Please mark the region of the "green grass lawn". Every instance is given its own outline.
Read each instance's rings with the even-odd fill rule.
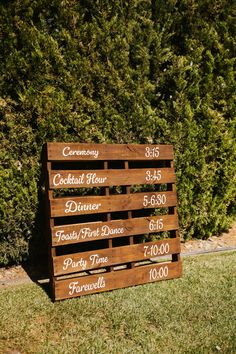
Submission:
[[[236,353],[236,252],[229,253],[197,256],[183,259],[183,278],[165,281],[93,295],[52,303],[45,291],[38,285],[25,285],[14,287],[0,292],[0,354],[14,348],[22,353],[84,353],[95,354],[156,353],[195,353]]]

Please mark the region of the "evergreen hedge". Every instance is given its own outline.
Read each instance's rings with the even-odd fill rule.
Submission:
[[[0,109],[1,113],[0,128],[1,145],[0,156],[0,261],[2,265],[19,262],[28,257],[30,240],[42,239],[38,227],[40,156],[43,143],[47,141],[68,141],[106,143],[169,143],[174,144],[181,229],[183,238],[206,237],[226,229],[230,224],[235,213],[235,174],[236,168],[235,147],[235,91],[235,63],[236,13],[235,0],[81,0],[15,0],[0,2]]]

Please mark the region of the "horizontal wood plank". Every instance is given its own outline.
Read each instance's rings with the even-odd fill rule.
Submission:
[[[139,184],[153,184],[172,183],[176,182],[174,170],[173,168],[147,168],[145,169],[109,170],[86,170],[82,171],[78,170],[53,170],[49,171],[49,187],[52,189],[72,188],[91,187],[116,186],[132,185]]]
[[[124,194],[122,195],[100,196],[74,197],[58,198],[50,200],[51,217],[55,217],[75,215],[95,214],[99,213],[121,211],[142,209],[153,208],[159,208],[175,206],[177,202],[176,193],[171,191],[165,192],[158,192],[136,193],[128,195]]]
[[[73,254],[69,254],[61,256],[53,257],[53,261],[54,275],[56,276],[79,272],[87,270],[102,268],[109,266],[144,260],[157,257],[180,253],[180,243],[178,238],[171,239],[166,239],[157,241],[118,247],[103,249],[101,249]]]
[[[157,160],[173,160],[173,149],[172,145],[153,145],[131,144],[91,144],[69,143],[57,143],[52,142],[47,144],[47,155],[48,161],[65,161],[88,160]]]
[[[152,216],[129,219],[112,220],[112,221],[77,224],[55,226],[51,229],[52,241],[52,246],[60,246],[70,244],[93,241],[105,239],[116,238],[126,236],[136,235],[149,233],[153,233],[178,229],[178,220],[177,215],[163,215],[159,216]]]
[[[55,280],[55,300],[61,300],[67,298],[79,297],[78,296],[96,293],[122,288],[148,283],[180,277],[182,274],[182,265],[181,260],[177,262],[167,262],[159,263],[137,267],[130,269],[109,272],[86,276],[60,280]]]

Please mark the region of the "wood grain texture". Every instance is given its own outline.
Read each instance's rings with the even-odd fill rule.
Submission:
[[[60,280],[55,280],[55,300],[61,300],[67,298],[79,297],[78,296],[96,293],[122,288],[169,279],[177,278],[182,275],[182,264],[180,260],[179,262],[173,262],[155,263],[150,265],[146,265],[129,269],[109,272],[86,276]]]
[[[178,229],[178,219],[177,215],[163,215],[161,216],[152,216],[129,219],[114,220],[103,222],[97,222],[56,226],[51,229],[52,239],[52,246],[60,246],[70,244],[106,239],[150,233],[174,230]]]
[[[47,143],[47,155],[48,161],[73,161],[84,160],[88,161],[109,160],[173,160],[173,149],[172,145],[159,145],[125,144],[91,144],[69,143]]]
[[[180,249],[180,242],[178,230],[177,201],[175,186],[176,181],[173,163],[173,147],[168,145],[106,144],[54,143],[47,143],[47,175],[48,209],[49,249],[51,269],[50,280],[53,298],[58,300],[162,280],[179,277],[182,273],[182,264],[179,257]],[[154,242],[136,244],[134,235],[155,234],[164,231],[169,231],[170,238]],[[149,185],[162,184],[167,185],[167,191],[159,191],[131,193],[131,185]],[[77,196],[78,188],[90,188],[93,194],[93,187],[97,187],[96,192],[101,195]],[[157,208],[167,208],[168,215],[145,216]],[[71,196],[62,197],[65,188],[74,188],[70,192]],[[72,224],[72,220],[86,220],[86,223]],[[123,194],[114,194],[113,186],[119,186],[118,190]],[[119,245],[119,240],[114,240],[120,237],[129,238],[121,240],[125,246]],[[161,262],[155,263],[149,261],[157,258]],[[91,242],[87,241],[108,240],[105,242]],[[67,246],[77,244],[76,248]],[[118,221],[116,212],[120,212]],[[56,225],[61,222],[67,225]],[[87,244],[78,246],[83,242]]]
[[[53,257],[53,261],[54,275],[56,276],[79,272],[87,270],[102,268],[113,265],[124,264],[130,262],[140,261],[176,253],[180,253],[180,245],[179,241],[176,237],[175,239],[167,239],[154,242],[149,242],[118,247],[108,248],[72,254],[69,254],[61,256]]]
[[[122,211],[143,209],[152,208],[158,208],[175,206],[177,202],[176,193],[170,191],[165,192],[158,192],[136,193],[127,195],[125,194],[120,195],[100,196],[74,197],[59,198],[50,200],[51,217],[55,217],[75,215],[95,214],[99,213],[108,212]]]
[[[109,169],[105,170],[86,170],[82,171],[78,170],[54,170],[50,171],[49,176],[49,187],[53,189],[91,187],[116,186],[120,186],[140,184],[151,184],[174,183],[176,180],[173,168],[147,168],[143,169],[139,168],[141,169],[114,170]]]

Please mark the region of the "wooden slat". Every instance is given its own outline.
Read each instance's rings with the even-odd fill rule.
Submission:
[[[178,230],[177,201],[175,186],[175,178],[173,160],[173,147],[169,145],[105,144],[55,143],[48,143],[46,148],[47,154],[48,177],[49,217],[50,222],[48,226],[51,235],[50,244],[51,281],[53,296],[57,300],[130,286],[179,277],[182,272],[182,266],[179,255],[180,251],[180,242]],[[53,189],[74,188],[91,188],[100,187],[101,196],[76,196],[53,198]],[[97,240],[107,240],[102,249],[95,249],[88,244],[87,251],[70,254],[65,245]],[[85,220],[89,220],[89,214],[101,214],[95,218],[102,221],[55,226],[55,218],[62,217],[68,223],[74,219],[66,216],[88,215]],[[135,244],[135,235],[158,233],[168,230],[171,238],[154,242]],[[167,192],[157,192],[131,193],[131,185],[163,184],[167,184]],[[168,207],[168,215],[150,216],[134,218],[134,210],[151,209]],[[146,265],[137,266],[137,262],[143,261],[147,263],[150,258],[163,256],[168,255],[173,261]],[[120,237],[127,237],[129,245],[117,247],[113,239]],[[109,195],[111,186],[122,186],[124,194],[114,195]],[[113,212],[128,212],[121,215],[127,219],[111,220],[114,216]],[[127,266],[125,270],[116,270],[123,264]],[[60,251],[62,255],[58,256],[59,250],[56,246],[61,246]],[[144,161],[137,164],[128,161]],[[158,164],[151,161],[164,161]],[[147,211],[138,215],[147,215]],[[51,166],[58,167],[54,171]],[[61,162],[52,165],[51,162]]]
[[[170,232],[170,237],[173,238],[177,238],[180,243],[180,234],[178,229],[177,229]],[[167,190],[170,190],[176,193],[176,184],[174,183],[170,184],[167,184]],[[180,252],[177,253],[172,255],[172,261],[179,261],[180,259]],[[178,216],[177,210],[177,206],[174,207],[169,209],[169,213],[174,213],[174,215]],[[171,168],[175,169],[174,168],[174,161],[171,161],[170,164]]]
[[[173,160],[173,149],[172,145],[164,145],[120,144],[90,144],[68,143],[47,143],[47,156],[49,161],[61,161],[96,160],[166,160]]]
[[[166,239],[153,242],[149,242],[118,247],[96,250],[85,252],[54,257],[53,258],[54,275],[56,276],[79,272],[87,270],[102,268],[113,265],[122,264],[132,262],[140,261],[160,256],[165,256],[171,254],[180,252],[180,244],[178,239]]]
[[[113,243],[112,238],[108,238],[108,247],[111,248],[113,247]],[[105,220],[109,222],[111,219],[111,213],[107,213],[105,217]],[[107,187],[103,190],[105,191],[105,195],[109,197],[110,191],[109,187]],[[103,164],[104,169],[107,170],[108,168],[108,161],[104,161]],[[108,267],[107,270],[112,271],[113,271],[113,268],[112,267]]]
[[[53,227],[51,231],[52,235],[52,246],[60,246],[64,245],[91,241],[135,235],[165,231],[175,230],[178,229],[178,220],[177,215],[163,215],[161,216],[152,216],[130,219],[114,220],[103,222],[98,222],[57,226]]]
[[[55,170],[50,172],[49,178],[50,189],[75,188],[88,187],[121,186],[139,184],[151,184],[174,183],[176,180],[174,170],[173,168],[147,168],[145,169],[113,170],[82,170],[84,171],[76,170]]]
[[[139,218],[115,220],[104,222],[98,222],[58,226],[52,227],[52,242],[53,246],[58,246],[77,243],[86,242],[104,239],[115,238],[127,236],[158,232],[174,230],[178,229],[178,220],[177,215],[163,215],[161,216],[151,216]]]
[[[124,161],[125,173],[129,171],[129,161]],[[126,190],[126,194],[129,195],[131,194],[131,187],[130,185],[126,185],[125,190]],[[134,237],[132,234],[129,238],[129,245],[133,245],[134,243]],[[133,215],[132,216],[132,212],[130,209],[127,214],[128,218],[128,219],[132,219]],[[134,262],[132,262],[127,265],[129,269],[134,267]]]
[[[48,179],[47,182],[47,188],[46,192],[47,198],[46,212],[47,228],[47,237],[48,247],[49,267],[50,287],[54,299],[55,288],[54,290],[54,285],[53,264],[53,257],[56,256],[56,247],[51,247],[50,232],[52,227],[53,229],[54,225],[54,219],[50,217],[50,207],[49,200],[54,197],[53,196],[53,191],[48,189]],[[51,162],[46,162],[48,174],[51,170]]]
[[[121,211],[142,209],[153,208],[159,208],[166,207],[175,206],[177,202],[176,193],[166,191],[168,192],[156,192],[138,193],[127,195],[95,196],[79,197],[59,198],[50,200],[51,213],[51,217],[55,217],[75,215],[93,214],[107,212]]]
[[[116,271],[93,275],[89,276],[79,277],[63,280],[59,280],[55,281],[55,300],[61,300],[67,298],[71,298],[83,295],[102,292],[122,288],[163,280],[180,277],[182,273],[182,264],[180,260],[179,262],[169,262],[147,265],[145,266],[135,267],[131,269]]]

